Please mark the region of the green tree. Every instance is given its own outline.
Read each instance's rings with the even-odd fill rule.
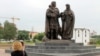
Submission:
[[[6,40],[10,40],[16,38],[17,30],[16,26],[14,26],[16,25],[7,21],[5,21],[4,24],[4,37]]]
[[[3,35],[4,31],[2,26],[0,22],[0,39],[3,39]]]
[[[38,34],[34,36],[33,42],[40,41],[42,41],[43,37],[44,37],[44,33],[38,33]]]
[[[18,33],[18,38],[16,39],[21,40],[29,40],[29,31],[23,30],[19,30]]]
[[[100,38],[100,35],[93,35],[95,36],[90,36],[93,38]]]

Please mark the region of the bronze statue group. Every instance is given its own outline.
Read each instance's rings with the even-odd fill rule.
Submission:
[[[56,2],[54,1],[52,1],[50,5],[49,6],[49,7],[46,12],[46,16],[45,25],[45,34],[48,39],[53,40],[51,39],[56,40],[58,39],[58,35],[62,36],[61,37],[61,39],[66,40],[71,40],[71,39],[73,36],[73,30],[74,26],[75,18],[73,11],[71,9],[69,4],[66,4],[66,9],[62,12],[60,13],[58,8],[56,6]],[[62,26],[60,26],[59,22],[59,18],[61,18]]]

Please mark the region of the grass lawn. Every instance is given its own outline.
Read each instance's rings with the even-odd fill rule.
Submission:
[[[32,45],[32,46],[36,44],[32,42],[25,42],[27,41],[23,42],[26,44],[24,45]]]
[[[13,42],[0,42],[0,49],[10,49],[8,48],[12,47]],[[25,42],[27,41],[23,42],[26,44],[24,45],[30,45],[34,46],[35,44],[32,42]]]
[[[8,43],[4,42],[5,43],[0,42],[0,49],[7,49],[11,47],[12,45],[12,43]]]

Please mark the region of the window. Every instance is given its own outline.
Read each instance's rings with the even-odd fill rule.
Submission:
[[[85,31],[85,38],[87,36],[86,29]]]
[[[78,29],[78,37],[80,37],[79,33],[80,33]]]
[[[86,44],[86,39],[85,42]]]

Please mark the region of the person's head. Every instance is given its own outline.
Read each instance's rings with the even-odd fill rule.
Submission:
[[[15,41],[12,46],[13,50],[15,51],[19,51],[23,49],[22,45],[20,41]]]
[[[24,46],[24,42],[22,40],[21,42],[22,46]]]
[[[51,2],[51,6],[56,7],[56,3],[57,2],[53,1]]]
[[[66,4],[66,9],[69,10],[70,10],[70,5],[68,4]]]

